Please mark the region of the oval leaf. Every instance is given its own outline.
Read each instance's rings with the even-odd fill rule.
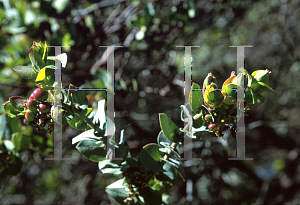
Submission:
[[[19,96],[12,96],[14,97],[10,97],[9,100],[12,106],[12,107],[21,112],[23,111],[26,105],[24,104],[26,103],[25,99]]]
[[[2,105],[9,117],[13,118],[18,117],[20,116],[18,116],[21,112],[17,110],[11,105],[10,101],[5,102],[3,105]]]
[[[106,158],[106,149],[102,141],[88,140],[83,140],[76,146],[77,150],[87,158],[92,161],[97,162],[98,162]]]
[[[106,188],[106,192],[119,204],[125,204],[124,201],[128,196],[129,198],[129,193],[127,189],[128,184],[124,185],[124,179],[121,179],[117,181],[110,185]]]
[[[266,84],[268,83],[269,75],[272,72],[270,71],[266,69],[267,70],[257,70],[255,71],[250,75],[254,78],[259,82],[265,83]]]
[[[35,82],[37,75],[37,74],[33,69],[32,67],[26,66],[15,66],[17,67],[13,68],[20,76],[29,81],[33,83],[33,84],[37,84]]]
[[[165,161],[175,168],[178,173],[185,182],[185,172],[183,166],[183,164],[181,162],[171,158],[167,158],[169,159],[167,160],[162,159]]]
[[[180,137],[179,129],[176,124],[169,119],[166,114],[162,113],[159,113],[159,119],[161,128],[166,137],[173,142],[180,142],[181,138]]]
[[[54,81],[54,71],[55,71],[52,67],[48,66],[46,67],[45,67],[38,72],[35,82],[36,80],[36,83],[42,83],[46,85],[53,85]]]
[[[198,84],[194,83],[193,83],[192,87],[192,91],[190,93],[189,103],[191,108],[192,108],[192,111],[196,113],[199,113],[201,107],[203,103],[203,97],[201,88]]]
[[[171,146],[172,142],[173,141],[171,141],[164,135],[163,131],[160,131],[157,138],[158,145],[161,145],[161,143],[165,143],[169,146]]]
[[[155,172],[159,172],[163,170],[162,169],[161,158],[163,157],[164,153],[159,150],[160,147],[156,144],[152,143],[154,144],[149,144],[144,146],[142,151],[141,152],[139,157],[141,164],[145,166],[148,169]]]

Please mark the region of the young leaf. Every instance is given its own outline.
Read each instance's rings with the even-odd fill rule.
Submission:
[[[53,85],[54,81],[54,71],[55,71],[51,66],[47,66],[45,67],[38,72],[37,77],[35,81],[36,81],[36,84],[41,83],[47,85]]]
[[[26,103],[25,99],[19,96],[12,96],[14,97],[10,97],[9,100],[12,106],[12,107],[21,112],[23,111],[26,105],[24,104]]]
[[[43,68],[46,66],[44,59],[47,60],[45,46],[40,42],[41,43],[34,42],[30,50],[29,51],[29,57],[32,64],[32,66],[33,70],[37,73]]]
[[[37,74],[33,69],[32,67],[26,66],[17,66],[13,68],[20,76],[29,81],[33,83],[33,84],[37,84],[35,82],[37,75]]]
[[[203,103],[203,97],[201,89],[199,85],[195,83],[193,83],[192,88],[193,89],[190,93],[189,103],[191,108],[192,108],[192,111],[196,113],[199,113],[201,107]],[[193,91],[194,89],[198,89],[194,91]]]
[[[254,71],[251,75],[255,80],[256,78],[256,81],[261,82],[266,84],[268,83],[269,75],[272,72],[270,71],[266,69],[267,70],[258,70]]]
[[[267,91],[275,91],[266,84],[262,82],[259,82],[251,84],[251,88],[258,94],[260,94]]]
[[[13,118],[17,117],[21,117],[18,115],[22,113],[21,112],[17,110],[11,105],[10,101],[5,102],[3,105],[2,105],[9,117]]]

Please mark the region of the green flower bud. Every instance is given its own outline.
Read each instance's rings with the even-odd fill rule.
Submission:
[[[210,114],[206,114],[204,118],[207,122],[210,122],[212,120],[212,116]]]
[[[231,105],[235,103],[237,100],[237,89],[236,80],[237,76],[234,75],[234,72],[232,72],[230,77],[223,83],[222,90],[222,95],[224,96],[224,100],[223,103],[227,105]]]
[[[41,102],[46,101],[48,97],[48,91],[45,91],[39,88],[38,88],[34,90],[32,94],[32,96],[36,101]]]
[[[25,117],[30,123],[30,121],[34,121],[35,118],[35,114],[37,114],[28,109],[25,113]]]
[[[37,102],[33,99],[29,99],[26,104],[27,108],[32,111],[36,112],[37,110]]]
[[[217,80],[216,80],[215,76],[214,76],[210,73],[209,72],[203,83],[203,87],[204,89],[208,87],[206,86],[208,86],[212,83],[217,84]]]
[[[29,125],[30,122],[29,122],[25,117],[23,121],[25,125]]]
[[[208,124],[208,129],[212,131],[216,131],[218,128],[219,127],[215,124],[210,124],[209,126]]]
[[[42,113],[49,113],[51,108],[51,104],[47,102],[44,102],[39,104],[39,109],[41,112]]]
[[[214,90],[217,89],[217,85],[213,83],[210,84],[212,85],[207,86],[207,90],[206,88],[204,98],[205,99],[205,103],[210,107],[214,109],[220,106],[222,102],[224,97],[223,96],[220,90]]]

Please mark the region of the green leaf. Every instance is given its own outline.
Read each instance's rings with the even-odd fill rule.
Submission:
[[[158,145],[161,145],[161,143],[165,143],[169,146],[171,146],[172,142],[173,141],[171,141],[164,135],[163,131],[160,131],[157,138]]]
[[[12,106],[12,107],[21,112],[24,111],[25,105],[26,107],[25,103],[26,103],[25,99],[19,96],[12,96],[14,97],[10,97],[9,100]]]
[[[92,130],[88,130],[84,132],[83,132],[72,139],[72,144],[74,144],[81,141],[86,140],[100,140],[100,138],[94,135],[94,129],[90,129]]]
[[[256,83],[251,84],[250,88],[251,87],[257,94],[260,94],[267,91],[275,91],[266,84],[262,82],[258,82]]]
[[[47,59],[46,55],[47,51],[46,47],[40,42],[41,43],[34,42],[30,50],[29,51],[29,57],[32,64],[32,66],[33,70],[37,73],[43,68],[46,66],[44,59],[47,60]]]
[[[197,129],[193,127],[192,130],[193,135],[192,138],[194,139],[198,139],[200,140],[203,135],[203,134],[211,132],[214,132],[206,128],[206,126],[203,126]]]
[[[11,105],[10,101],[8,101],[3,104],[3,108],[4,108],[9,117],[13,118],[17,117],[21,117],[19,116],[18,116],[21,112],[17,110]]]
[[[267,84],[268,82],[270,72],[271,73],[270,71],[266,69],[267,70],[258,70],[254,71],[251,75],[256,81],[261,82]]]
[[[72,127],[76,129],[82,130],[86,130],[90,128],[88,124],[83,120],[81,120],[77,117],[79,116],[75,116],[70,120],[68,120],[68,124]]]
[[[76,147],[78,151],[91,161],[98,162],[106,158],[106,149],[102,141],[90,140],[82,140]]]
[[[164,153],[159,150],[160,147],[156,144],[152,143],[144,146],[142,152],[141,150],[139,158],[141,163],[141,164],[145,166],[148,169],[155,172],[159,172],[162,171],[162,167],[161,158],[163,157]]]
[[[139,188],[139,193],[140,197],[143,197],[144,203],[151,205],[161,205],[162,203],[162,197],[160,193],[156,190],[151,189],[153,188],[148,187],[144,187],[140,189]]]
[[[93,109],[91,108],[87,108],[87,111],[85,116],[88,117],[93,111]]]
[[[117,175],[122,174],[121,169],[122,168],[118,165],[114,163],[109,162],[109,160],[103,160],[98,163],[99,171],[100,169],[103,174],[109,173],[107,174],[112,174]]]
[[[245,102],[247,102],[249,104],[254,104],[257,100],[258,98],[255,91],[250,87],[247,87],[246,91],[245,92]]]
[[[160,126],[162,130],[165,135],[170,141],[175,142],[177,143],[181,141],[180,133],[179,129],[176,124],[169,119],[166,114],[162,113],[159,113],[159,116]]]
[[[37,84],[35,82],[37,75],[37,74],[33,69],[32,67],[26,66],[17,66],[13,68],[20,76],[29,81],[33,83],[33,84]]]
[[[84,120],[85,116],[86,118],[87,113],[87,109],[83,109],[85,110],[81,110],[80,114],[78,116],[79,121],[80,120]]]
[[[128,189],[127,188],[128,184],[126,183],[125,183],[124,179],[121,179],[106,187],[106,192],[118,203],[122,205],[127,205],[124,202],[124,200],[128,197],[129,197]]]
[[[201,88],[198,84],[194,83],[193,82],[192,89],[197,89],[197,91],[191,91],[190,94],[189,103],[191,108],[194,113],[199,113],[200,111],[200,109],[203,103],[203,97],[202,93]]]
[[[236,103],[237,99],[237,85],[231,83],[226,86],[225,87],[222,91],[223,95],[225,96],[223,102],[224,103],[230,105]]]
[[[52,68],[54,67],[48,66],[47,66],[43,68],[38,72],[37,77],[35,81],[36,81],[36,84],[41,83],[45,85],[52,86],[54,83],[54,75],[55,69]]]
[[[16,132],[18,133],[14,133],[11,139],[11,140],[15,147],[14,150],[16,152],[21,152],[27,149],[31,141],[31,138],[27,136],[22,135],[20,132]]]
[[[165,161],[175,168],[178,173],[185,182],[185,172],[183,166],[183,165],[180,161],[170,158],[168,158],[168,160],[161,159]]]
[[[210,106],[214,108],[218,107],[222,102],[223,101],[223,97],[224,97],[220,91],[213,91],[209,92],[206,96],[207,100],[207,104],[208,102]]]
[[[87,100],[86,95],[83,90],[78,90],[72,91],[72,89],[70,89],[69,92],[69,94],[71,98],[70,98],[71,100],[73,105],[78,105],[79,107],[79,108],[83,109],[87,109],[88,105],[88,98]]]
[[[156,176],[157,179],[161,181],[169,181],[174,180],[177,175],[176,171],[174,167],[168,163],[165,163],[163,167],[163,171],[158,173]]]

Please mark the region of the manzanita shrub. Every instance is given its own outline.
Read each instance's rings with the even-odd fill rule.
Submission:
[[[72,91],[77,88],[71,84],[68,90],[62,90],[61,123],[85,131],[73,138],[72,143],[77,145],[78,151],[91,161],[98,162],[99,169],[105,174],[121,175],[124,177],[105,188],[107,192],[118,204],[168,204],[167,190],[172,189],[172,181],[179,176],[185,181],[185,174],[182,159],[178,148],[183,145],[185,136],[198,140],[206,133],[214,133],[216,137],[222,137],[224,131],[229,129],[235,139],[237,112],[237,89],[244,89],[245,93],[244,102],[244,113],[248,110],[248,104],[263,103],[264,99],[261,93],[274,90],[267,85],[270,71],[266,70],[258,70],[251,74],[244,70],[236,76],[234,71],[230,77],[223,83],[222,88],[218,90],[217,79],[209,72],[203,83],[202,89],[198,84],[193,83],[188,104],[181,105],[181,120],[188,125],[181,129],[163,113],[158,114],[161,128],[157,138],[157,143],[151,143],[144,146],[138,158],[132,158],[124,134],[124,130],[121,131],[120,142],[116,143],[107,137],[107,121],[111,120],[105,116],[105,99],[99,101],[97,112],[88,107],[88,101],[83,91]],[[54,121],[58,121],[54,105],[54,68],[53,63],[54,57],[48,57],[47,44],[34,42],[29,52],[29,57],[31,61],[31,66],[18,66],[13,69],[23,77],[37,86],[28,99],[18,96],[11,97],[2,105],[10,118],[22,118],[25,125],[33,127],[39,132],[46,134],[53,133]],[[14,168],[16,174],[21,170],[14,167],[20,162],[19,153],[31,143],[19,133],[0,142],[1,155],[6,156],[1,158],[0,174],[8,172]],[[116,160],[107,160],[107,143],[114,144]],[[239,85],[239,78],[244,78],[244,86]],[[10,161],[6,161],[8,155]]]

